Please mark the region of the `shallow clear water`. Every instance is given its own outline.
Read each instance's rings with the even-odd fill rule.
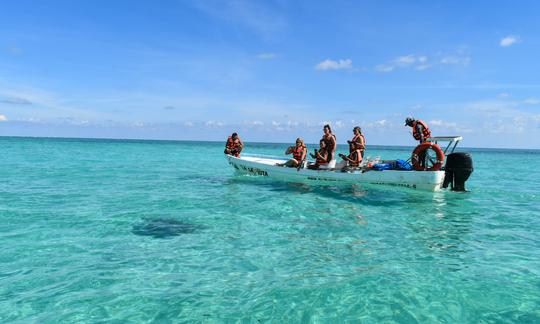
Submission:
[[[248,322],[302,322],[359,321],[375,324],[382,321],[415,322],[540,322],[540,151],[472,150],[476,170],[467,184],[470,193],[430,193],[397,188],[311,187],[235,175],[222,156],[223,143],[0,138],[0,322],[16,321],[59,322],[118,320],[172,322],[217,322],[241,320]],[[380,155],[384,158],[408,157],[410,149],[371,147],[367,155]],[[281,154],[287,145],[249,143],[245,152]]]

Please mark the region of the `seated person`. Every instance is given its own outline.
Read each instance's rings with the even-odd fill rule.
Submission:
[[[303,164],[302,163],[306,158],[307,153],[307,149],[302,139],[297,137],[295,146],[291,146],[287,148],[285,154],[292,154],[293,158],[284,163],[280,164],[276,164],[280,166],[295,167],[299,167]]]
[[[318,170],[321,166],[326,166],[330,162],[329,159],[329,154],[327,150],[326,143],[323,138],[320,141],[320,148],[319,150],[315,149],[314,153],[311,154],[311,158],[312,157],[317,160],[316,161],[315,163],[308,166],[309,170],[310,169]]]
[[[346,155],[340,153],[339,155],[343,160],[347,162],[347,169],[351,170],[356,168],[360,166],[360,164],[362,161],[362,156],[361,147],[362,145],[357,142],[354,142],[350,141],[349,144],[350,153],[348,156],[344,156]]]
[[[233,155],[231,156],[239,157],[242,150],[244,146],[243,143],[239,137],[237,133],[233,133],[232,135],[228,137],[225,148],[224,153],[228,155]]]

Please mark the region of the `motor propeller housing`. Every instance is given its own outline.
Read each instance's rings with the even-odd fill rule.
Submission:
[[[451,190],[456,191],[466,191],[465,187],[465,183],[468,179],[473,171],[473,163],[471,155],[469,153],[461,152],[457,152],[448,154],[445,167],[445,176],[443,184],[443,188],[447,188],[450,183]]]

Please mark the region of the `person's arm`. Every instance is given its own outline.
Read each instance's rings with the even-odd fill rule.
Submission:
[[[359,145],[361,150],[365,150],[365,142],[363,137],[361,136],[358,138],[360,139],[360,143]]]
[[[290,146],[286,149],[285,154],[286,155],[292,154],[293,150],[293,148],[294,147]]]
[[[419,124],[421,123],[417,123],[416,127],[416,131],[417,131],[420,137],[420,142],[423,143],[425,141],[423,133],[423,129],[422,125]]]
[[[343,160],[350,162],[354,162],[350,157],[343,154],[340,154],[340,156],[341,156]]]
[[[319,151],[321,150],[317,151],[316,157],[323,160],[327,161],[328,153],[325,152],[325,153],[324,157],[322,154],[321,156],[321,151]]]
[[[304,147],[303,152],[301,157],[301,161],[298,162],[300,162],[304,161],[305,159],[306,161],[307,149],[308,148]]]
[[[241,139],[239,138],[238,137],[239,148],[242,149],[243,149],[244,145]]]

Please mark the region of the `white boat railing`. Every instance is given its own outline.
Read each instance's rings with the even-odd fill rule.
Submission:
[[[463,139],[462,136],[438,136],[434,137],[431,137],[427,139],[427,141],[432,142],[438,145],[439,142],[448,142],[448,144],[444,150],[443,151],[445,155],[447,155],[453,153],[455,149],[461,140]]]

